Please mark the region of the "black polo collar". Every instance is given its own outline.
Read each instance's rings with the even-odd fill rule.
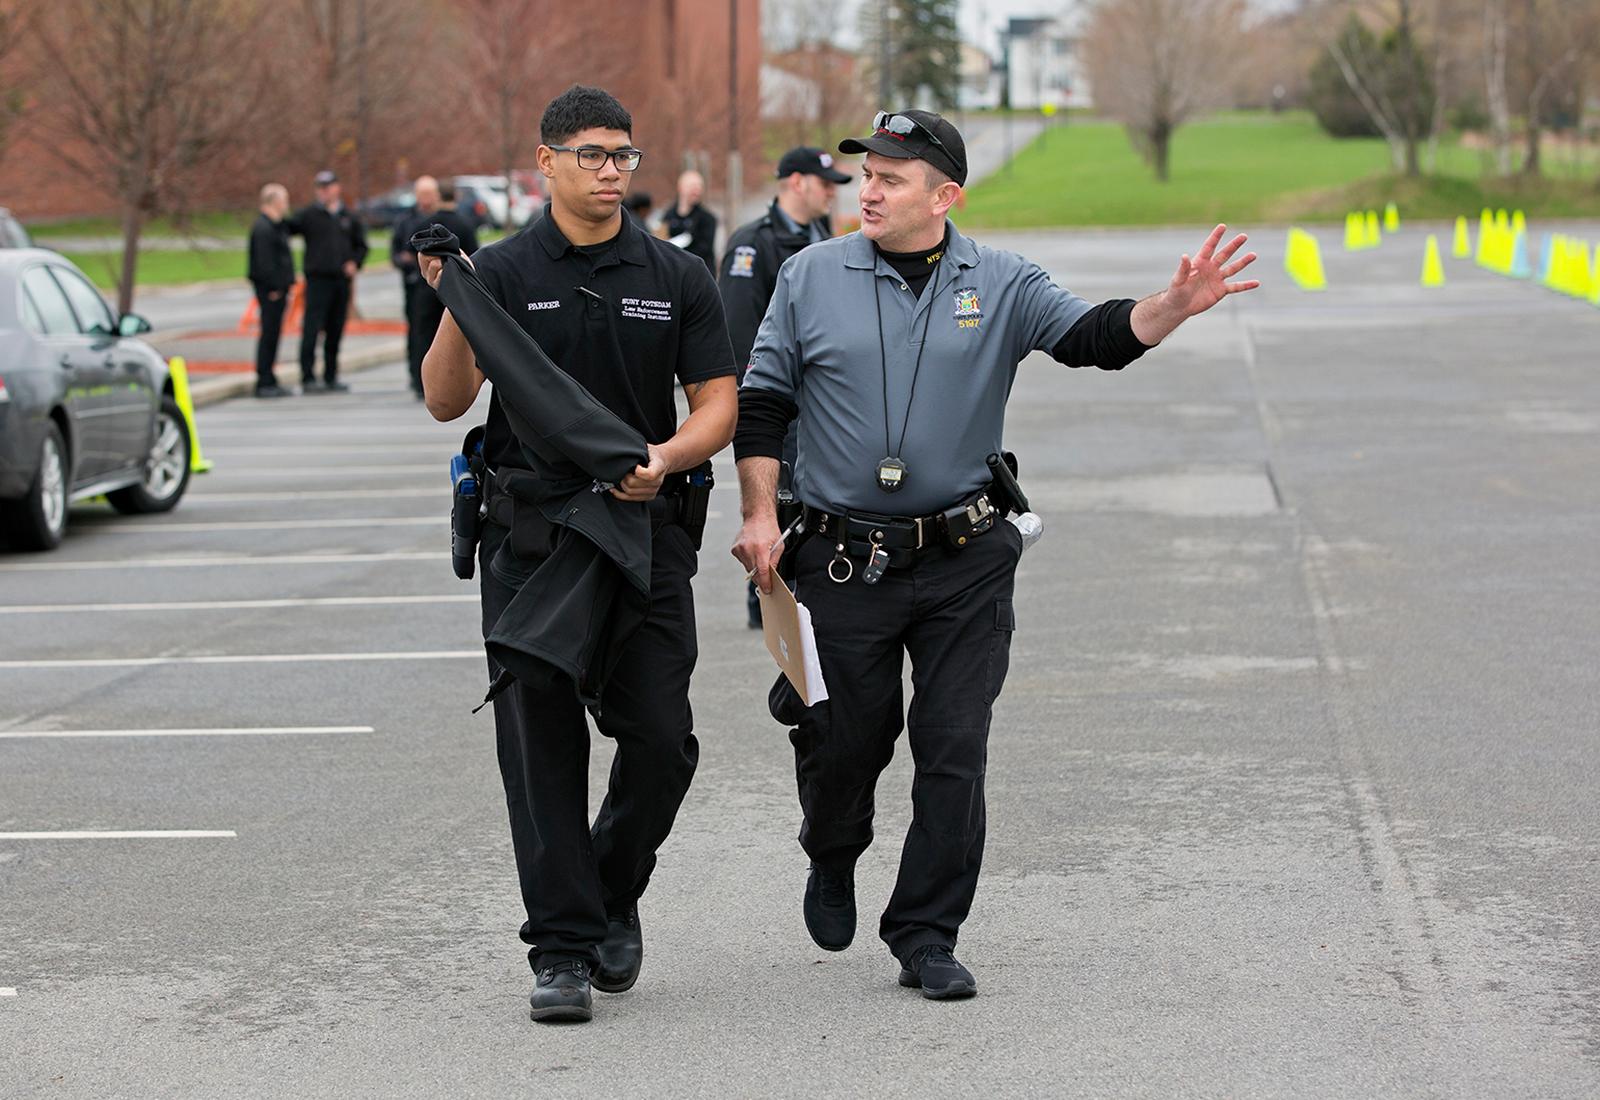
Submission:
[[[647,260],[643,229],[624,213],[621,218],[621,228],[615,240],[617,257],[621,260],[639,266],[647,266]],[[551,259],[558,260],[578,249],[564,236],[551,214],[551,204],[547,202],[544,208],[544,213],[533,228],[533,233]]]

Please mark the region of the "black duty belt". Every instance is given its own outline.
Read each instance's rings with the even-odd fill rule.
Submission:
[[[804,531],[820,535],[832,542],[836,549],[835,565],[846,563],[829,574],[842,583],[854,570],[848,559],[859,556],[868,562],[862,579],[875,584],[887,567],[905,568],[920,555],[941,545],[954,550],[964,549],[974,539],[992,530],[1005,516],[991,501],[992,489],[988,488],[944,511],[919,517],[896,517],[863,512],[833,513],[806,506]]]

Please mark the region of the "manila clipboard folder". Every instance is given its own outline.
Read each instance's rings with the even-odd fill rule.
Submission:
[[[763,631],[767,647],[806,706],[811,706],[827,700],[828,696],[817,654],[814,631],[808,609],[798,602],[780,578],[774,577],[771,594],[762,593],[757,589],[761,607]]]

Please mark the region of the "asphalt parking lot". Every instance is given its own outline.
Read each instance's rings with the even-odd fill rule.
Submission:
[[[701,655],[693,693],[702,765],[642,908],[647,958],[635,991],[598,1000],[594,1024],[553,1029],[528,1022],[519,906],[488,712],[472,717],[484,680],[475,591],[449,572],[446,462],[469,422],[435,425],[410,397],[400,365],[354,375],[351,396],[231,402],[200,410],[204,451],[216,464],[172,516],[130,519],[79,507],[59,552],[0,556],[0,1096],[793,1095],[1594,1096],[1600,1087],[1600,432],[1600,310],[1448,259],[1444,289],[1420,289],[1421,233],[1409,228],[1374,252],[1345,254],[1321,231],[1331,289],[1304,295],[1280,276],[1282,231],[1260,234],[1265,289],[1194,323],[1124,373],[1068,372],[1038,355],[1021,369],[1007,428],[1046,537],[1023,558],[1012,669],[991,736],[987,863],[960,952],[982,985],[975,1001],[934,1005],[895,985],[895,966],[872,934],[909,816],[910,765],[903,749],[880,785],[878,841],[860,865],[862,932],[849,952],[831,956],[809,943],[798,910],[805,875],[788,739],[763,709],[772,661],[744,623],[740,569],[727,553],[739,514],[730,456],[723,456],[697,587]],[[1028,254],[1090,299],[1154,291],[1205,231],[979,235]],[[611,754],[597,737],[591,789],[600,790]]]

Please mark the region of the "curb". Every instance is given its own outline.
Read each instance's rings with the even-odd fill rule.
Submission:
[[[190,388],[194,407],[200,407],[218,403],[232,398],[251,395],[254,391],[256,379],[255,371],[245,372],[219,377],[190,378]],[[340,357],[340,375],[359,372],[376,367],[405,360],[406,346],[402,339],[388,343],[348,353]],[[276,371],[279,382],[288,388],[298,384],[299,374],[298,362],[277,364]]]

